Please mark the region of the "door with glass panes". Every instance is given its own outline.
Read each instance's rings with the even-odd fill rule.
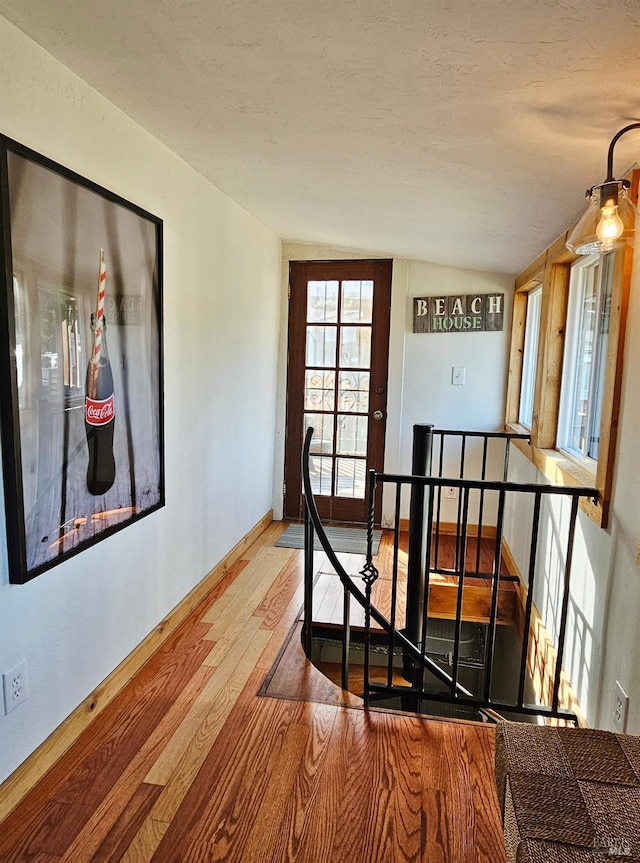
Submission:
[[[303,507],[300,457],[306,429],[313,426],[310,463],[311,482],[321,518],[327,521],[353,523],[366,521],[368,470],[383,470],[386,417],[388,354],[392,261],[365,260],[361,261],[292,262],[290,267],[289,335],[285,469],[285,518],[302,519]],[[380,502],[376,500],[376,521],[380,521]]]

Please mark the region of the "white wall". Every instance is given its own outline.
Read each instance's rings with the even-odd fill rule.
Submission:
[[[10,774],[204,576],[272,506],[272,490],[280,295],[280,240],[89,87],[0,18],[0,99],[1,131],[145,208],[164,220],[164,279],[166,507],[20,587],[8,584],[5,536],[0,540],[0,672],[27,658],[30,690],[28,701],[0,720],[0,781]]]
[[[637,455],[640,438],[640,401],[637,396],[640,370],[640,249],[636,249],[626,336],[623,372],[623,387],[609,528],[601,529],[583,513],[578,513],[564,667],[573,685],[589,725],[613,730],[612,714],[616,679],[631,698],[627,731],[640,734],[640,669],[637,659],[640,653],[640,568],[636,559],[640,526],[640,462]],[[559,615],[557,562],[563,558],[563,547],[557,543],[557,527],[567,519],[567,507],[556,506],[548,510],[541,524],[545,577],[537,581],[533,596],[549,630],[554,631]],[[527,521],[521,510],[512,513],[505,535],[522,571],[527,572],[523,549],[528,548]],[[522,454],[513,451],[510,466],[510,479],[526,482],[548,482]]]
[[[570,587],[563,665],[590,726],[597,723],[597,706],[609,577],[609,537],[584,513],[578,512],[571,568]],[[555,644],[557,644],[561,616],[570,514],[570,499],[544,496],[542,500],[533,596],[536,605]],[[533,512],[533,497],[508,495],[505,520],[504,535],[525,583],[528,579],[529,558]],[[548,480],[518,451],[512,448],[509,479],[518,482],[548,484]]]
[[[509,275],[451,268],[420,261],[411,261],[409,265],[404,327],[404,367],[399,471],[410,474],[414,424],[431,423],[437,428],[447,429],[493,431],[501,429],[504,421],[504,407],[513,293],[513,278]],[[475,293],[505,293],[504,323],[502,332],[413,333],[413,297],[465,295]],[[457,516],[457,501],[442,500],[442,521],[455,521]],[[465,368],[465,386],[452,386],[452,370],[454,366]],[[445,458],[445,475],[458,476],[457,465]],[[474,445],[470,443],[469,453],[474,456]],[[491,448],[490,455],[498,457],[497,451]],[[409,516],[405,503],[402,516]]]
[[[402,469],[409,470],[413,423],[432,423],[439,428],[493,431],[502,427],[504,419],[504,405],[513,290],[513,278],[507,275],[450,268],[423,262],[411,261],[409,269],[408,296],[406,306],[405,369],[403,392]],[[506,295],[503,332],[464,332],[423,334],[412,332],[412,297],[501,292]],[[452,386],[452,370],[453,366],[466,368],[464,386]]]

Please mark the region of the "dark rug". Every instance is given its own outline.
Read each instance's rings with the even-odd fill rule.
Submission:
[[[325,531],[333,549],[337,553],[343,553],[366,554],[367,531],[363,528],[325,527]],[[274,546],[300,549],[304,548],[304,524],[290,524],[274,545]],[[375,528],[373,540],[373,555],[378,553],[382,530]],[[321,552],[322,548],[316,535],[315,540],[315,549]]]

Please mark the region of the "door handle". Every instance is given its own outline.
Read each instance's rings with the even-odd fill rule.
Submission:
[[[380,410],[375,410],[372,415],[373,420],[378,421],[382,420],[384,417],[384,413]]]

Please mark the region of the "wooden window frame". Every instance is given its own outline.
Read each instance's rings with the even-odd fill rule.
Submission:
[[[518,423],[523,360],[527,295],[537,285],[542,284],[542,299],[530,442],[513,441],[523,453],[552,483],[595,487],[598,491],[598,502],[582,499],[581,508],[603,529],[608,526],[620,405],[625,334],[634,250],[629,246],[615,254],[606,380],[604,388],[599,457],[594,468],[556,449],[571,265],[580,257],[567,250],[566,243],[571,227],[516,278],[515,285],[505,420],[506,429],[528,433],[528,429]],[[636,169],[629,175],[631,200],[637,202],[640,170]]]
[[[520,294],[518,298],[521,307],[524,298],[524,308],[520,307],[518,311],[524,321],[524,326],[521,330],[522,346],[518,354],[522,367],[519,373],[519,386],[517,402],[517,412],[518,422],[526,428],[531,429],[532,421],[528,424],[522,420],[522,406],[524,381],[527,363],[527,348],[531,335],[528,325],[534,321],[530,321],[531,301],[533,294],[539,294],[541,305],[542,293],[542,284],[534,282],[527,291]],[[537,330],[535,334],[535,357],[532,356],[533,362],[533,379],[530,393],[533,410],[533,398],[537,365],[538,340],[540,331],[541,313],[541,308],[539,308],[535,322]],[[529,352],[533,355],[533,349]]]

